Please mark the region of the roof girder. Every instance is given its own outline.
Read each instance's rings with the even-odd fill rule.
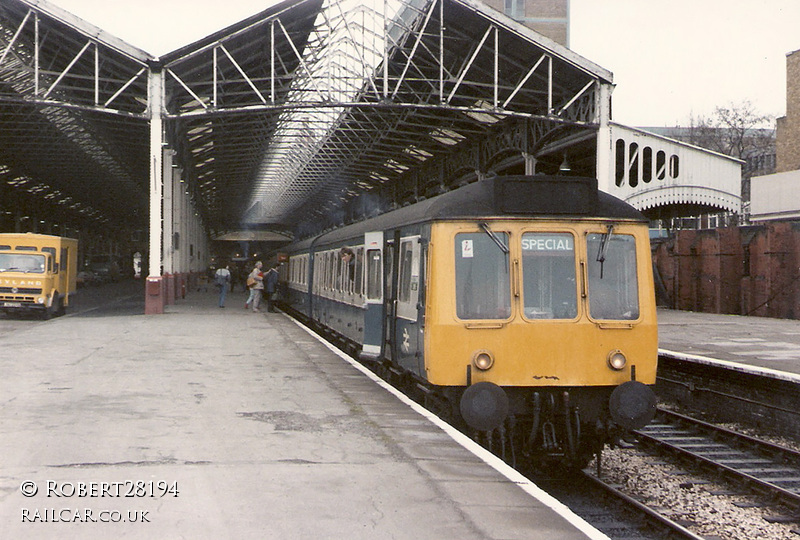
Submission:
[[[13,165],[20,171],[37,173],[55,189],[71,190],[68,196],[91,201],[99,185],[116,193],[104,211],[120,210],[143,218],[148,193],[147,70],[165,69],[167,139],[209,229],[220,232],[245,226],[299,229],[302,216],[318,217],[318,208],[341,207],[366,188],[383,190],[459,152],[469,154],[474,141],[490,136],[516,120],[585,126],[596,122],[595,95],[598,85],[610,83],[610,73],[473,0],[389,0],[374,7],[351,0],[288,0],[161,58],[152,57],[39,0],[8,0],[0,9],[0,109],[19,139],[60,165],[37,168],[33,162]],[[79,169],[92,170],[94,181]]]

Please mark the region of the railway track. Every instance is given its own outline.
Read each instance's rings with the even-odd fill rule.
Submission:
[[[800,522],[800,452],[681,414],[661,409],[656,418],[650,425],[635,433],[643,447],[652,452],[670,454],[699,467],[712,476],[722,479],[735,486],[747,489],[768,505],[781,505],[783,514],[775,517],[775,521]]]
[[[560,476],[529,471],[525,473],[534,483],[567,506],[586,521],[613,540],[705,540],[700,536],[696,535],[676,522],[624,493],[611,484],[586,471],[576,471]]]

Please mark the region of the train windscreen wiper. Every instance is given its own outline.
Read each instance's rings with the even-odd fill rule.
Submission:
[[[508,254],[509,250],[508,246],[504,244],[502,240],[492,231],[489,228],[487,223],[483,222],[478,224],[485,233],[493,240],[504,254]]]
[[[614,225],[610,223],[607,227],[607,231],[601,236],[600,243],[597,256],[596,261],[600,263],[600,279],[604,278],[603,277],[603,265],[606,259],[606,255],[608,248],[610,244],[609,240],[614,230]]]

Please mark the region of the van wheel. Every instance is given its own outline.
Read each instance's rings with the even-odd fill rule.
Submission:
[[[55,316],[61,314],[64,308],[62,299],[55,292],[56,297],[50,307],[45,309],[42,316],[43,320],[49,320]]]
[[[66,312],[66,307],[65,309],[64,299],[60,296],[57,301],[57,308],[54,313],[58,316],[63,316]]]

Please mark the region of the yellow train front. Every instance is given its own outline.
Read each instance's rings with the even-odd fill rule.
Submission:
[[[298,279],[313,285],[298,287],[288,297],[296,309],[360,347],[361,356],[423,388],[430,404],[437,404],[440,413],[482,434],[508,457],[525,455],[537,462],[553,459],[580,466],[626,430],[640,428],[653,418],[656,398],[649,386],[656,382],[657,328],[647,219],[627,204],[597,190],[595,179],[515,176],[491,178],[441,196],[313,239],[297,250],[292,258],[311,274]],[[346,263],[335,255],[349,251]],[[337,284],[350,294],[337,294]]]

